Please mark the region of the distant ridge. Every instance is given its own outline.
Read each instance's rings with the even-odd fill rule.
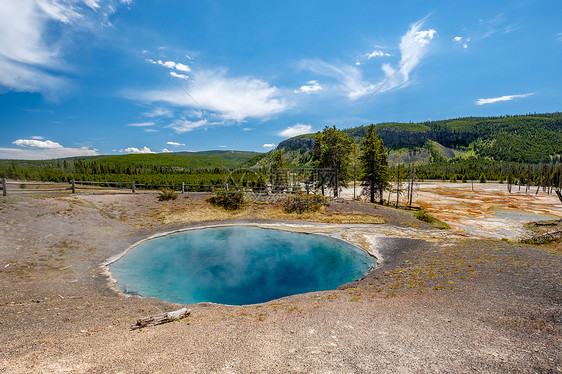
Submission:
[[[404,161],[402,155],[416,155],[416,161],[430,162],[440,158],[449,159],[458,156],[468,156],[472,155],[491,159],[497,161],[506,161],[524,163],[546,162],[562,154],[562,112],[493,117],[467,117],[436,121],[428,121],[417,123],[385,123],[377,124],[377,133],[382,139],[394,162]],[[277,149],[283,151],[286,160],[293,165],[306,165],[310,163],[312,155],[311,153],[314,142],[314,134],[305,134],[285,140],[278,145]],[[364,136],[367,125],[342,130],[359,144]],[[271,153],[262,158],[261,164],[270,163],[272,158]]]

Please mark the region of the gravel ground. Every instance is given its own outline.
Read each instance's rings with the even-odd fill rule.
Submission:
[[[324,214],[366,214],[384,219],[384,224],[340,224],[306,225],[319,232],[335,233],[365,247],[374,246],[385,264],[361,280],[332,291],[296,295],[258,305],[240,306],[193,304],[191,318],[131,332],[130,327],[139,318],[181,308],[177,304],[116,294],[98,265],[138,241],[153,234],[199,225],[187,217],[201,217],[203,203],[199,195],[169,203],[158,203],[154,194],[49,196],[10,196],[0,199],[0,373],[42,372],[135,373],[173,372],[230,373],[269,372],[395,373],[424,372],[529,372],[562,373],[562,258],[558,246],[536,247],[498,240],[463,237],[447,231],[439,232],[413,219],[410,213],[355,203],[334,203]],[[303,222],[265,221],[249,213],[244,216],[219,216],[229,223],[255,223],[295,228]],[[166,218],[184,210],[183,220]],[[208,219],[216,219],[213,209],[203,211]]]

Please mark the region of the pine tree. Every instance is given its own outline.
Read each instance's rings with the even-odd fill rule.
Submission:
[[[369,192],[371,204],[375,202],[375,195],[379,195],[379,203],[383,204],[383,193],[388,185],[390,177],[386,152],[382,140],[377,136],[375,126],[371,124],[366,130],[365,137],[361,144],[361,154],[359,158],[362,174],[361,179],[365,188]]]
[[[282,191],[287,184],[287,179],[284,159],[282,150],[276,150],[273,163],[271,165],[271,183],[273,184],[273,188],[276,193]]]
[[[327,186],[333,188],[334,193],[334,197],[338,197],[338,192],[340,185],[345,186],[350,177],[349,173],[350,155],[352,148],[352,139],[346,134],[339,130],[334,126],[332,127],[326,126],[322,132],[318,132],[315,137],[315,142],[313,148],[313,163],[316,168],[323,168],[330,169],[336,172],[335,177],[327,180]],[[324,184],[321,184],[322,194],[324,194]]]

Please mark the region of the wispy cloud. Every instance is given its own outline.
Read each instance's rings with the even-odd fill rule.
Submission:
[[[175,146],[185,146],[185,144],[177,142],[169,141],[165,144]]]
[[[158,117],[172,117],[174,113],[170,110],[166,108],[157,107],[152,110],[151,111],[142,113],[143,116],[151,118]]]
[[[118,5],[115,0],[19,0],[17,1],[0,1],[0,90],[7,91],[38,92],[45,94],[53,95],[68,88],[68,81],[60,74],[69,68],[64,61],[61,38],[69,37],[73,33],[63,32],[69,29],[88,29],[92,31],[109,22],[107,18],[113,13]],[[62,32],[51,34],[50,30],[58,27]]]
[[[378,89],[382,92],[407,85],[410,80],[410,75],[415,68],[419,65],[422,59],[428,52],[428,46],[437,33],[434,29],[421,30],[425,20],[424,19],[411,25],[410,29],[402,38],[399,46],[401,57],[398,67],[391,67],[390,64],[384,64],[382,68],[386,75],[386,79],[378,84]]]
[[[375,86],[364,81],[362,75],[362,71],[356,66],[338,66],[319,60],[305,60],[300,63],[301,68],[323,76],[329,77],[335,79],[338,83],[337,89],[343,92],[351,99],[356,99],[365,95],[372,91]]]
[[[312,81],[308,81],[306,85],[301,86],[299,89],[294,91],[296,93],[309,93],[322,90],[323,89],[321,85],[315,80],[310,80]]]
[[[478,105],[482,105],[495,103],[499,102],[510,101],[521,98],[525,98],[530,96],[534,94],[535,93],[528,93],[526,94],[506,95],[504,96],[492,98],[482,98],[477,100],[475,104]]]
[[[275,148],[276,145],[272,143],[265,143],[264,145],[263,143],[263,148],[268,149],[269,149]]]
[[[179,88],[160,90],[153,90],[140,93],[136,90],[124,94],[130,98],[152,103],[166,103],[177,106],[198,109],[202,107],[208,112],[218,115],[221,120],[231,120],[241,122],[248,118],[264,118],[286,110],[290,107],[286,100],[282,97],[279,89],[260,79],[249,77],[229,77],[224,69],[194,72],[192,79],[186,82],[186,89],[189,94]]]
[[[510,33],[519,29],[521,27],[515,24],[509,23],[508,17],[504,13],[500,13],[495,16],[491,18],[483,18],[479,19],[477,28],[472,33],[473,39],[477,41],[481,40],[497,35]]]
[[[562,42],[562,31],[561,33],[557,33],[556,36],[556,40]]]
[[[140,123],[132,123],[127,125],[127,126],[136,127],[147,127],[155,125],[155,122],[144,122]]]
[[[334,78],[338,83],[336,89],[344,93],[349,99],[354,100],[376,92],[381,93],[389,90],[406,86],[410,81],[410,76],[413,71],[427,54],[429,50],[428,46],[438,33],[433,29],[422,30],[425,20],[425,18],[411,25],[409,30],[402,37],[399,47],[401,58],[397,66],[394,67],[387,63],[382,65],[382,69],[384,73],[384,77],[374,84],[363,78],[363,70],[360,69],[361,64],[353,66],[331,64],[321,60],[305,60],[300,63],[301,68],[323,76]],[[386,56],[384,51],[377,50],[366,56],[373,55],[371,58],[379,56]]]
[[[123,152],[133,154],[143,154],[156,153],[152,151],[147,147],[145,146],[141,148],[140,149],[135,147],[130,147],[123,149],[119,150],[119,152]]]
[[[173,129],[176,133],[180,134],[192,131],[199,128],[203,128],[212,125],[205,119],[196,121],[192,121],[185,119],[175,120],[172,124],[171,123],[168,127]]]
[[[312,132],[312,126],[308,124],[301,124],[299,123],[292,126],[287,127],[285,130],[279,132],[277,135],[282,137],[286,137],[288,138],[304,134],[308,134]]]

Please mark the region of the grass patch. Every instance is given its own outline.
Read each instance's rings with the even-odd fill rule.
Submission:
[[[421,221],[428,223],[435,228],[442,229],[450,229],[450,226],[444,222],[436,218],[431,215],[426,211],[423,209],[419,209],[421,210],[416,211],[414,215],[415,218]]]

